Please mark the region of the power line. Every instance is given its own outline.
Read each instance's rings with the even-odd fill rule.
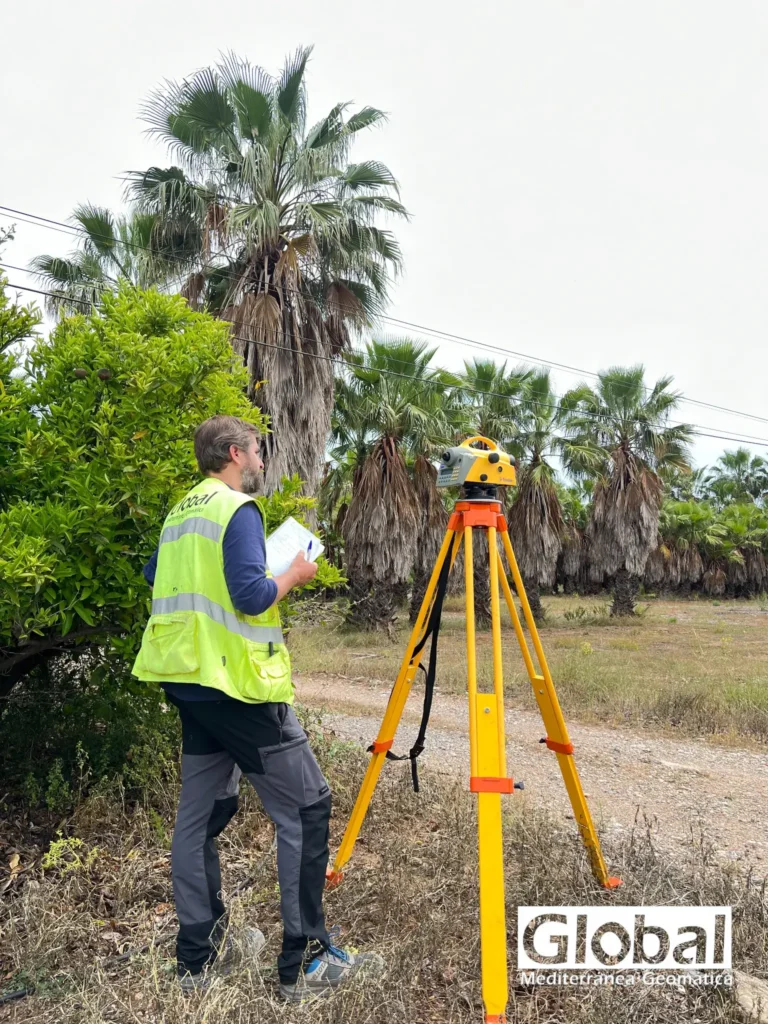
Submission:
[[[339,357],[306,351],[299,352],[289,346],[275,344],[231,334],[231,338],[244,343],[287,351],[295,355],[309,356],[313,358],[325,360],[353,370],[357,368],[409,380],[419,380],[414,376],[385,368],[373,367],[364,363],[350,362]],[[734,432],[719,433],[705,433],[702,425],[690,424],[694,429],[697,436],[723,440],[731,443],[768,446],[768,439],[755,437],[726,436]],[[497,392],[482,390],[467,384],[454,385],[456,390],[488,397],[495,397],[512,402],[514,397]],[[55,298],[60,298],[57,293],[9,282],[7,287]],[[539,402],[528,399],[529,404],[552,411],[562,411],[562,406]],[[93,303],[88,300],[70,298],[66,300],[93,309]],[[582,410],[581,414],[596,420],[600,418],[598,414]],[[435,372],[456,376],[449,371],[436,367]],[[652,424],[658,429],[666,429],[661,424]],[[424,382],[424,391],[429,389],[429,382]],[[10,267],[10,264],[0,263],[0,266]],[[704,428],[711,431],[715,428]]]
[[[379,319],[403,327],[407,327],[438,337],[499,354],[524,360],[577,375],[599,380],[600,374],[596,372],[495,345],[475,339],[419,324],[380,313]],[[38,222],[42,226],[78,237],[90,237],[87,231],[47,217],[0,205],[0,216],[29,218],[23,223],[34,224]],[[768,423],[768,417],[732,409],[701,400],[680,396],[680,402],[747,419]],[[120,239],[120,244],[125,247],[158,255],[151,247]],[[214,263],[202,263],[202,269],[215,269],[222,272],[226,268]],[[168,253],[161,258],[168,261],[183,262],[180,257]],[[234,281],[236,275],[231,273],[224,275]],[[647,393],[653,390],[646,385],[641,385]],[[24,273],[35,273],[26,269]]]
[[[763,444],[768,445],[768,439],[748,435],[748,439],[744,439],[738,436],[728,437],[727,435],[738,435],[739,432],[729,431],[725,428],[720,428],[724,433],[704,433],[704,431],[714,431],[718,429],[704,425],[693,423],[689,425],[695,427],[699,436],[730,441],[734,443]],[[87,306],[93,306],[90,301],[57,295],[55,292],[15,285],[16,288],[55,298],[61,298],[74,303]],[[273,345],[267,342],[261,342],[233,334],[231,338],[249,344],[262,345],[294,352],[289,346]],[[463,385],[457,389],[488,396],[511,400],[509,396],[500,393],[480,390],[467,385]],[[596,378],[598,374],[587,371],[581,371],[556,362],[539,359],[538,362],[551,367],[571,370],[572,372],[588,374]],[[362,364],[361,368],[398,376],[408,379],[414,379],[412,375],[400,374],[396,371],[373,367]],[[530,404],[553,411],[562,411],[561,406],[529,401]],[[433,329],[405,321],[399,321],[395,322],[424,331],[432,331]],[[31,274],[32,272],[24,268],[3,262],[0,266]],[[527,358],[524,354],[513,352],[488,345],[488,348],[495,349],[499,352]],[[305,352],[304,354],[319,358],[333,358],[314,353]],[[446,335],[447,337],[471,342],[471,339],[465,339],[457,335]],[[768,423],[768,418],[757,417],[750,414],[743,414],[752,418],[761,420]],[[356,365],[332,357],[342,365],[349,366]],[[452,373],[450,371],[435,367],[437,372]],[[712,408],[722,411],[729,411],[713,405]],[[679,401],[693,401],[681,397]],[[594,418],[600,418],[595,414],[587,414]],[[664,429],[661,425],[657,425],[658,429]],[[485,344],[477,341],[478,346]],[[148,247],[140,247],[150,251]],[[693,404],[706,404],[697,402]]]
[[[435,329],[388,316],[384,318],[403,326],[410,327],[417,330],[434,334],[440,337],[484,348],[498,353],[541,363],[549,367],[578,375],[599,379],[600,373],[582,369],[554,361],[532,356],[509,349]],[[768,417],[734,410],[711,403],[686,397],[681,394],[679,401],[713,410],[768,423]],[[652,389],[646,385],[642,387],[649,393]]]
[[[346,360],[338,356],[330,356],[305,350],[300,352],[289,346],[247,338],[234,334],[230,334],[231,339],[244,343],[286,351],[296,356],[306,356],[327,361],[351,370],[360,369],[418,382],[424,385],[422,391],[430,390],[434,382],[422,381],[412,375],[392,370]],[[722,440],[731,443],[768,447],[768,439],[764,438],[733,436],[701,430],[697,424],[690,424],[696,436]],[[494,397],[513,402],[515,397],[496,392],[481,390],[468,384],[450,385],[457,391],[489,397]],[[8,282],[9,288],[55,298],[61,297],[54,292]],[[562,411],[563,407],[556,404],[542,403],[535,400],[520,398],[521,402],[551,411]],[[88,300],[69,298],[66,300],[93,310],[94,304]],[[581,410],[580,415],[585,415],[596,420],[600,419],[599,414]],[[452,372],[435,367],[435,372],[455,376]],[[658,429],[667,429],[661,424],[651,424]],[[10,267],[10,264],[0,263],[0,266]],[[670,424],[666,426],[680,426],[683,424]]]
[[[338,357],[327,357],[320,354],[305,352],[299,353],[288,346],[273,345],[268,342],[261,342],[233,334],[231,339],[240,341],[244,343],[276,348],[294,353],[319,358],[328,359],[346,367],[358,366],[363,369],[413,380],[418,379],[411,375],[399,373],[393,370],[348,362]],[[745,444],[768,446],[768,439],[750,435],[745,438],[740,436],[740,432],[729,431],[725,428],[720,428],[724,433],[706,433],[718,429],[705,425],[690,423],[698,436]],[[454,387],[458,390],[512,401],[512,397],[498,392],[486,391],[465,384]],[[24,286],[8,284],[10,287],[54,298],[65,298],[54,292]],[[562,411],[562,406],[538,402],[527,398],[528,404],[553,411]],[[80,300],[73,297],[66,297],[66,301],[89,307],[94,305],[88,300]],[[24,268],[3,262],[0,266],[26,273],[32,273]],[[580,415],[586,415],[594,419],[599,419],[599,414],[582,411]],[[449,374],[453,372],[435,367],[436,372]],[[654,424],[659,429],[665,429],[660,424]],[[563,364],[553,363],[547,365],[560,366]]]

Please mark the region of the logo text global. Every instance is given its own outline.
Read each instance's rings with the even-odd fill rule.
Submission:
[[[731,908],[722,906],[680,907],[658,906],[546,906],[546,907],[518,907],[517,964],[519,970],[554,968],[558,969],[611,970],[635,969],[668,971],[672,969],[731,970]]]

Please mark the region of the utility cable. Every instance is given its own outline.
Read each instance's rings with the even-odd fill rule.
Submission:
[[[510,356],[577,375],[599,380],[600,373],[559,362],[448,332],[381,313],[378,318],[399,327],[406,327],[441,338],[506,356]],[[39,215],[0,205],[0,216],[29,218],[22,222],[42,226],[78,237],[92,238],[85,229]],[[705,408],[739,417],[768,423],[768,417],[732,409],[702,400],[680,396],[680,402]],[[122,247],[147,252],[158,257],[157,249],[121,239],[119,243]],[[221,273],[225,268],[215,263],[203,263],[201,269],[215,269]],[[180,257],[168,254],[160,258],[190,265]],[[233,281],[238,276],[231,273],[226,275]],[[642,385],[643,389],[650,393],[652,389],[646,385]],[[24,273],[36,273],[26,269]]]
[[[376,367],[344,359],[339,356],[331,356],[304,350],[300,351],[288,346],[244,337],[231,333],[231,338],[242,343],[286,351],[296,356],[305,356],[326,361],[351,370],[359,369],[413,381],[423,386],[420,391],[425,392],[432,389],[439,381],[423,381],[412,375],[385,368]],[[722,440],[730,443],[768,447],[768,439],[751,436],[727,436],[736,432],[715,433],[713,428],[703,428],[703,425],[689,424],[693,428],[696,436]],[[451,384],[454,390],[486,397],[492,397],[513,402],[515,397],[501,393],[475,388],[468,384]],[[55,298],[61,298],[54,292],[9,282],[7,286],[12,289]],[[521,397],[520,401],[554,412],[563,412],[563,407],[557,404],[543,403]],[[94,304],[87,300],[68,298],[66,301],[92,309]],[[600,420],[599,414],[586,410],[580,410],[578,415]],[[663,430],[670,426],[680,426],[684,424],[652,424],[656,429]],[[434,372],[456,377],[454,372],[434,367]],[[10,264],[0,263],[0,267],[12,267]],[[305,336],[305,340],[311,340],[310,336]]]

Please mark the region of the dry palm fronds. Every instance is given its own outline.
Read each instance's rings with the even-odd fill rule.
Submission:
[[[392,438],[382,438],[374,447],[364,464],[344,524],[344,535],[349,577],[357,575],[373,584],[384,582],[391,584],[407,579],[412,569],[416,553],[419,524],[416,500],[405,462]]]
[[[245,359],[251,381],[262,385],[253,389],[253,399],[270,418],[270,432],[263,440],[266,467],[265,486],[268,493],[278,488],[283,477],[298,473],[310,492],[314,492],[321,477],[326,433],[333,401],[333,365],[326,356],[339,345],[338,325],[329,331],[321,313],[311,302],[298,303],[295,293],[283,293],[276,288],[276,294],[250,293],[230,313],[236,337],[247,340],[235,341]]]
[[[202,305],[201,300],[205,290],[206,282],[205,275],[201,272],[197,272],[190,275],[189,276],[181,289],[181,295],[186,298],[189,304],[193,308],[198,308]]]
[[[411,622],[415,622],[424,597],[432,570],[437,559],[447,527],[448,514],[436,485],[437,471],[430,461],[420,453],[415,460],[413,470],[413,483],[415,498],[417,505],[416,511],[421,520],[417,539],[410,613]]]
[[[562,543],[562,565],[563,573],[566,578],[578,578],[582,570],[584,558],[585,544],[583,534],[577,527],[565,525]]]
[[[522,576],[528,582],[541,587],[550,588],[554,586],[556,574],[557,560],[563,545],[565,529],[560,503],[555,487],[548,479],[538,477],[530,467],[524,467],[519,473],[517,493],[507,517],[511,539]]]
[[[758,593],[763,589],[766,579],[766,564],[765,559],[761,550],[750,545],[746,547],[744,554],[747,579],[751,593]]]
[[[414,564],[417,569],[430,571],[436,560],[446,531],[449,516],[437,487],[437,471],[430,461],[423,455],[418,455],[415,460],[413,470],[413,488],[415,499],[417,516],[420,516],[420,522],[416,555]]]
[[[711,596],[721,596],[725,593],[727,578],[726,572],[719,563],[714,563],[707,568],[703,575],[702,580],[702,585],[704,592]]]
[[[662,585],[665,580],[665,574],[666,564],[669,556],[669,552],[665,545],[659,544],[655,549],[651,551],[646,562],[643,578],[644,587],[654,589]]]
[[[595,571],[605,575],[613,575],[620,569],[626,569],[631,575],[642,576],[649,555],[656,545],[658,533],[658,522],[663,490],[662,479],[631,453],[619,448],[612,455],[613,465],[609,476],[595,486],[592,516],[586,532],[590,540],[590,559]]]
[[[704,570],[704,563],[701,554],[698,549],[694,544],[689,544],[680,554],[680,573],[681,583],[688,584],[696,584],[701,580]]]
[[[227,236],[227,224],[229,212],[226,206],[215,202],[209,204],[204,217],[202,253],[206,259],[210,258],[214,245],[223,246]]]

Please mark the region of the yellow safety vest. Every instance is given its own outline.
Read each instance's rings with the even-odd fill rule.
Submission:
[[[232,516],[243,504],[254,501],[265,523],[264,511],[255,499],[232,489],[216,478],[206,478],[173,507],[165,521],[160,539],[151,613],[132,674],[145,681],[191,683],[213,687],[234,698],[253,703],[274,702],[293,703],[290,659],[284,641],[277,604],[257,616],[241,614],[233,606],[224,575],[223,538]]]

